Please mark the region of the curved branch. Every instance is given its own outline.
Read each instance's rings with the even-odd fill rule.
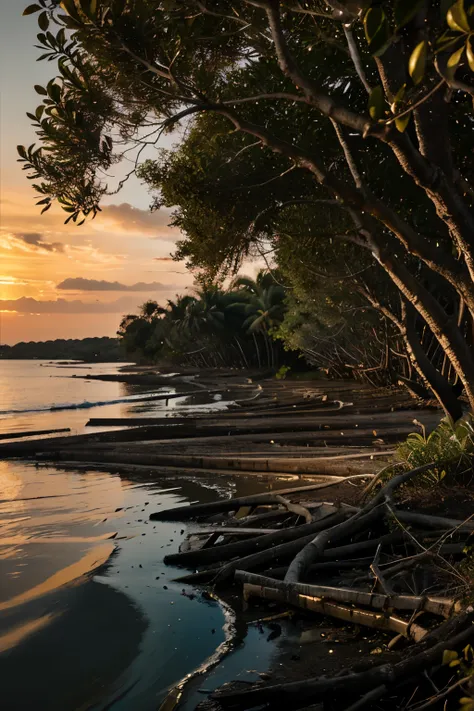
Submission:
[[[356,72],[368,94],[371,92],[371,87],[367,79],[362,63],[357,45],[352,32],[351,26],[347,24],[343,24],[344,35],[345,34],[350,56],[355,68]]]

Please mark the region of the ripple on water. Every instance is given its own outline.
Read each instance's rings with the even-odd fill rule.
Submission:
[[[182,595],[182,587],[170,581],[177,571],[162,564],[164,554],[176,549],[188,529],[184,523],[148,521],[149,509],[172,507],[191,500],[212,501],[220,495],[245,494],[266,486],[251,479],[196,480],[169,479],[153,482],[135,481],[103,472],[69,472],[12,462],[0,462],[0,517],[3,522],[0,543],[0,662],[2,669],[2,711],[33,708],[37,711],[60,711],[82,707],[101,709],[114,699],[114,711],[155,710],[171,686],[204,663],[227,638],[229,629],[220,604],[197,593],[194,599]],[[28,684],[23,683],[28,669]]]

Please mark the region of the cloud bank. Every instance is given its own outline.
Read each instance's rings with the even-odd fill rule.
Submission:
[[[156,291],[169,290],[170,287],[155,281],[150,283],[140,282],[131,285],[127,285],[117,281],[111,281],[91,279],[80,277],[74,278],[67,278],[56,285],[56,288],[61,290],[78,291],[107,292],[151,292]]]
[[[112,228],[118,229],[128,232],[140,233],[154,239],[164,239],[174,241],[180,237],[180,232],[177,228],[170,225],[171,219],[171,211],[166,208],[154,211],[137,208],[128,203],[122,203],[103,206],[99,221],[95,224],[99,227],[102,224],[107,224],[109,221],[113,223]]]
[[[122,297],[112,302],[84,302],[80,300],[70,300],[63,299],[42,301],[31,297],[21,297],[20,299],[0,300],[0,311],[13,312],[24,314],[76,314],[87,313],[91,314],[112,313],[121,313],[125,311],[136,310],[138,305],[137,300],[129,297]]]
[[[63,243],[59,242],[49,242],[43,239],[42,235],[40,233],[32,232],[27,232],[25,233],[14,233],[13,236],[16,240],[33,249],[49,252],[64,252],[65,247]]]

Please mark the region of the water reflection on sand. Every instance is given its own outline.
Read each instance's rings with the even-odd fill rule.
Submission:
[[[164,479],[146,483],[103,472],[72,472],[14,462],[0,462],[0,672],[2,680],[2,711],[25,709],[56,711],[97,708],[155,710],[171,685],[204,662],[224,639],[222,612],[218,604],[197,594],[194,600],[182,595],[182,587],[169,581],[177,571],[162,565],[163,555],[176,549],[188,530],[184,523],[148,522],[149,511],[178,505],[191,500],[211,501],[224,492],[244,494],[265,488],[265,482],[224,477],[217,486],[215,480]]]

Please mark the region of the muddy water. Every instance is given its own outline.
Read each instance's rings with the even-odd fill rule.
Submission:
[[[30,709],[49,711],[80,709],[155,710],[171,686],[210,657],[224,638],[224,612],[215,601],[205,599],[197,590],[194,599],[182,595],[182,587],[171,582],[175,569],[164,566],[162,559],[167,552],[176,551],[180,541],[195,524],[148,522],[149,512],[195,500],[209,501],[223,495],[243,495],[267,488],[264,482],[226,477],[218,481],[171,479],[144,482],[102,472],[68,472],[5,460],[0,465],[0,664],[2,711]]]

